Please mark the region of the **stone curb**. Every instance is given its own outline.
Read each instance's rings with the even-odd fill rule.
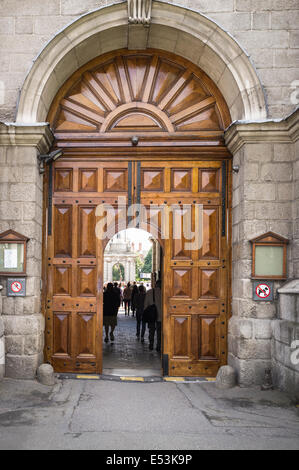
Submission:
[[[98,380],[118,382],[135,383],[154,383],[158,382],[179,383],[190,383],[211,382],[215,382],[216,378],[190,377],[162,377],[152,376],[146,377],[138,376],[119,376],[91,374],[67,374],[62,373],[54,375],[61,380]]]

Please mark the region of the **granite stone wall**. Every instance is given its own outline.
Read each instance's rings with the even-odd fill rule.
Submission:
[[[273,335],[273,322],[277,317],[278,289],[286,281],[274,282],[275,301],[271,302],[258,302],[253,300],[251,275],[252,259],[252,248],[250,240],[269,231],[277,233],[290,241],[288,248],[287,278],[292,279],[298,276],[296,261],[298,247],[293,239],[295,194],[298,190],[297,182],[294,178],[294,169],[296,165],[295,144],[291,133],[288,141],[285,131],[290,126],[290,119],[285,121],[285,126],[271,121],[264,126],[257,124],[244,126],[236,125],[236,138],[233,147],[231,135],[226,138],[234,157],[233,164],[239,166],[239,172],[233,174],[232,217],[233,222],[232,231],[232,317],[229,324],[229,364],[236,368],[241,385],[262,384],[265,368],[272,367],[272,356],[271,343]],[[292,116],[292,123],[298,122],[298,112]],[[239,144],[235,145],[238,138]]]
[[[275,386],[287,392],[296,403],[298,403],[299,397],[299,279],[286,283],[279,291],[279,301],[277,305],[277,316],[272,325],[273,330],[272,347],[272,358],[273,378]]]
[[[2,302],[1,289],[0,291],[0,381],[2,380],[5,374],[5,345],[4,330],[4,326],[2,318]]]
[[[46,126],[42,126],[41,133],[34,134],[36,129],[28,127],[29,131],[26,133],[24,126],[20,126],[22,134],[12,136],[15,128],[1,125],[0,130],[0,140],[10,145],[0,145],[0,232],[12,229],[30,239],[27,245],[27,264],[26,297],[7,297],[7,277],[0,277],[0,283],[3,287],[0,303],[0,338],[5,334],[5,376],[16,378],[31,378],[35,377],[37,367],[43,360],[44,328],[44,318],[41,312],[41,280],[42,258],[42,206],[43,202],[42,177],[39,173],[37,154],[46,149],[48,144],[43,146],[35,145],[43,139],[46,131],[50,135]],[[3,340],[0,339],[0,364],[3,357]],[[23,145],[17,145],[18,140],[23,141]],[[28,145],[28,139],[32,139],[32,145]]]

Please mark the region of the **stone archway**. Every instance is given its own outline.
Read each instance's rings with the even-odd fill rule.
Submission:
[[[24,83],[21,93],[17,121],[23,125],[4,126],[3,139],[10,145],[24,145],[32,148],[32,158],[36,158],[36,147],[45,153],[51,139],[50,131],[44,124],[49,108],[54,96],[68,77],[83,64],[97,56],[108,51],[128,47],[128,32],[126,4],[120,4],[98,10],[83,16],[55,36],[48,44],[36,60]],[[246,54],[233,38],[212,21],[200,14],[187,9],[158,2],[154,3],[152,24],[149,33],[148,47],[162,47],[167,51],[171,51],[196,63],[211,77],[221,90],[231,112],[232,120],[246,120],[259,121],[267,117],[266,105],[262,87],[256,72]],[[285,140],[290,139],[288,130],[284,123],[266,123],[270,130],[275,126],[275,135],[279,132]],[[247,133],[242,142],[230,147],[239,163],[238,151],[244,140],[247,139],[258,142],[253,128],[253,137]],[[226,138],[236,141],[235,126],[231,126]],[[270,140],[264,128],[260,140]],[[246,373],[246,364],[240,374],[240,382]],[[241,335],[237,330],[236,337]],[[253,127],[260,127],[256,123]],[[137,41],[134,46],[138,48]],[[32,370],[36,369],[34,363]]]
[[[180,55],[202,68],[211,78],[220,89],[230,109],[232,120],[261,120],[267,116],[264,92],[256,72],[247,55],[232,37],[211,20],[199,13],[180,7],[156,1],[153,5],[152,19],[148,34],[146,47],[157,48]],[[122,3],[103,8],[83,16],[57,34],[45,47],[34,63],[25,81],[21,93],[16,121],[29,124],[45,121],[48,111],[54,97],[65,81],[70,76],[83,65],[99,55],[110,51],[129,47],[139,49],[140,35],[131,35],[128,45],[128,28],[127,3]]]

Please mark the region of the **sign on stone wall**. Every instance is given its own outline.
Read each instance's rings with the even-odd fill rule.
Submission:
[[[267,281],[254,281],[253,284],[253,300],[258,301],[273,301],[273,282]]]
[[[7,296],[25,296],[26,294],[26,279],[24,278],[8,278],[7,283]]]

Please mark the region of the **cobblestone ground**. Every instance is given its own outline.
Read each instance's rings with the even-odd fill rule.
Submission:
[[[161,363],[160,354],[155,351],[149,351],[148,330],[146,331],[144,344],[136,338],[136,318],[131,316],[125,316],[124,309],[120,309],[118,316],[118,324],[114,333],[115,341],[106,343],[104,341],[105,335],[103,331],[103,374],[115,374],[122,373],[134,374],[134,372],[144,375],[161,375]]]

